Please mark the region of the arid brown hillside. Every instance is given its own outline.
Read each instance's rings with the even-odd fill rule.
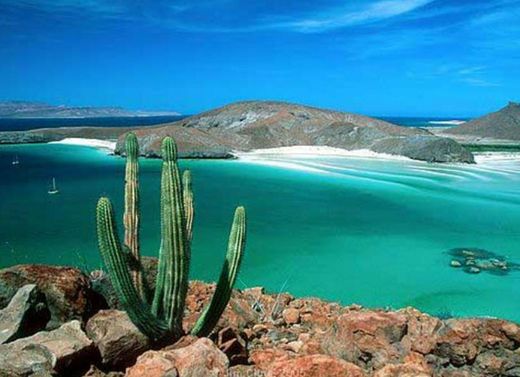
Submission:
[[[265,101],[249,101],[235,103],[172,123],[136,131],[142,147],[142,154],[149,155],[158,155],[162,138],[167,135],[173,136],[178,142],[181,156],[195,156],[202,152],[247,151],[256,149],[303,145],[330,146],[349,150],[368,149],[384,153],[402,155],[421,160],[444,162],[454,161],[473,162],[473,156],[455,141],[436,137],[427,131],[422,129],[402,127],[381,120],[354,114],[334,111],[281,102]],[[117,150],[122,153],[122,137]]]
[[[444,131],[445,134],[449,134],[465,136],[473,136],[501,140],[520,140],[520,104],[518,103],[510,102],[507,106],[496,112],[484,116],[466,123],[460,126]]]

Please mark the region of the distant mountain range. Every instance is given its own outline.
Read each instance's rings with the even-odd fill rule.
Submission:
[[[168,111],[137,111],[127,110],[120,107],[72,107],[61,105],[57,106],[44,103],[20,101],[0,101],[0,118],[88,118],[111,117],[135,117],[160,116],[179,115],[179,113]]]
[[[443,131],[443,134],[464,137],[475,137],[500,140],[520,141],[520,103],[510,102],[507,106],[498,111],[470,121],[459,126],[449,129]]]

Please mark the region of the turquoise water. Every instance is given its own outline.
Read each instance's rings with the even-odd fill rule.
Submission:
[[[181,165],[193,171],[196,206],[193,253],[192,278],[215,280],[225,252],[228,232],[234,207],[240,204],[247,206],[249,221],[247,253],[241,273],[240,287],[262,285],[275,292],[282,288],[298,296],[317,296],[346,304],[357,303],[368,306],[398,308],[411,305],[434,314],[450,314],[460,316],[499,316],[520,322],[520,271],[501,276],[484,273],[471,275],[449,266],[448,250],[460,247],[479,247],[507,256],[509,260],[520,262],[520,162],[497,162],[479,166],[438,165],[406,161],[382,161],[348,158],[279,159],[268,161],[269,166],[249,161],[182,161]],[[54,263],[98,268],[100,264],[94,230],[94,208],[99,195],[108,195],[113,199],[121,218],[124,160],[90,148],[61,145],[30,145],[0,147],[0,267],[21,263]],[[156,256],[159,243],[159,182],[160,162],[147,160],[141,163],[142,211],[142,245],[144,254]],[[61,191],[57,196],[47,195],[47,187],[54,175]],[[19,155],[20,165],[10,165],[15,155]]]

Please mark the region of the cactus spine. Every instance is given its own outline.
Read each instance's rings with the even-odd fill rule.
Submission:
[[[125,201],[124,224],[125,231],[124,242],[133,257],[134,263],[130,268],[133,282],[140,297],[144,300],[144,287],[140,265],[139,224],[139,188],[138,179],[139,167],[138,163],[139,149],[136,135],[131,132],[126,135],[125,142],[125,148],[127,157],[126,161],[125,176]]]
[[[132,268],[128,264],[128,256],[119,240],[111,202],[106,198],[100,198],[97,208],[97,224],[98,240],[100,252],[113,283],[114,288],[123,306],[136,326],[153,340],[160,340],[168,336],[178,339],[183,333],[182,323],[187,292],[194,212],[191,182],[191,173],[187,171],[181,176],[177,163],[177,150],[173,139],[166,137],[162,144],[161,209],[161,242],[155,292],[151,304],[138,290],[143,287],[142,280],[135,280]],[[230,298],[240,265],[245,245],[246,223],[245,208],[237,207],[233,221],[226,257],[214,295],[190,333],[200,336],[209,335],[216,325]],[[125,240],[131,252],[130,237],[138,249],[138,202],[137,165],[138,151],[137,140],[133,134],[127,137],[127,151],[134,153],[135,159],[127,162],[125,200]],[[137,261],[140,266],[140,258],[137,253]]]

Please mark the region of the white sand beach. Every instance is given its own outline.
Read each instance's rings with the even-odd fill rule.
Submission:
[[[59,141],[51,142],[48,144],[61,144],[74,145],[91,147],[99,149],[106,150],[112,153],[115,151],[116,141],[104,140],[95,139],[77,138],[66,138]]]
[[[240,159],[245,159],[250,160],[277,157],[332,157],[348,157],[372,159],[387,160],[410,160],[409,158],[402,156],[379,153],[367,149],[351,150],[347,150],[339,148],[324,146],[290,146],[288,147],[270,148],[253,150],[248,152],[235,152],[234,155]]]

